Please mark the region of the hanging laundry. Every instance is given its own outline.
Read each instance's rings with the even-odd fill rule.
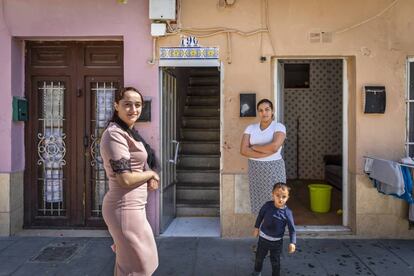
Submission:
[[[401,167],[399,163],[393,161],[376,159],[371,159],[372,161],[371,172],[369,173],[369,177],[377,181],[377,189],[385,194],[395,194],[400,196],[405,193],[404,186],[404,178],[402,172]]]
[[[375,188],[377,188],[378,192],[396,197],[409,203],[408,220],[414,223],[414,202],[413,175],[414,167],[410,164],[405,164],[407,160],[402,160],[402,164],[393,161],[373,158],[365,157],[364,171],[372,181]]]
[[[410,204],[409,205],[409,221],[413,222],[414,224],[414,202]],[[414,179],[413,175],[414,171],[414,169],[412,169],[410,170],[412,179]],[[414,190],[412,187],[412,191],[411,193],[413,200],[414,198]]]

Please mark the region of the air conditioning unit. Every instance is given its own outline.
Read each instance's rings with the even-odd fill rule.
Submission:
[[[175,20],[176,18],[176,0],[150,0],[149,3],[149,18],[152,20]]]

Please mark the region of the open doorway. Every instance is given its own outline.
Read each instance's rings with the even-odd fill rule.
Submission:
[[[284,148],[283,153],[286,164],[287,182],[292,189],[289,205],[295,215],[296,225],[316,225],[320,226],[335,225],[343,225],[343,200],[344,196],[343,165],[343,155],[344,149],[343,132],[345,128],[343,121],[344,111],[343,98],[344,92],[343,75],[343,59],[278,59],[277,64],[277,112],[278,120],[284,123],[287,129],[287,137]],[[326,213],[311,212],[308,184],[329,184],[332,188],[330,211]]]
[[[161,186],[161,234],[165,236],[220,236],[219,208],[220,200],[219,182],[220,152],[220,73],[217,67],[161,67],[160,71],[161,75],[161,161],[162,165]]]

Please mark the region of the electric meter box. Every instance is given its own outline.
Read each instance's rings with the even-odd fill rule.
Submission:
[[[26,99],[14,96],[13,95],[12,106],[12,117],[13,121],[27,121],[28,119],[28,103]]]
[[[149,18],[152,20],[175,20],[176,18],[176,0],[150,0],[149,3]]]

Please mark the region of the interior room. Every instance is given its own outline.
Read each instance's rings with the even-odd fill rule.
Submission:
[[[312,59],[296,60],[279,60],[279,68],[283,68],[283,81],[281,85],[282,120],[287,129],[287,136],[283,152],[286,165],[287,181],[291,189],[290,199],[288,205],[294,213],[296,225],[342,225],[342,155],[343,141],[342,137],[343,125],[342,121],[343,111],[342,96],[343,86],[342,59]],[[324,213],[311,211],[309,184],[327,184],[331,190],[331,200],[325,204],[321,190],[316,190],[318,198],[313,200],[313,203],[325,205],[330,210]]]

